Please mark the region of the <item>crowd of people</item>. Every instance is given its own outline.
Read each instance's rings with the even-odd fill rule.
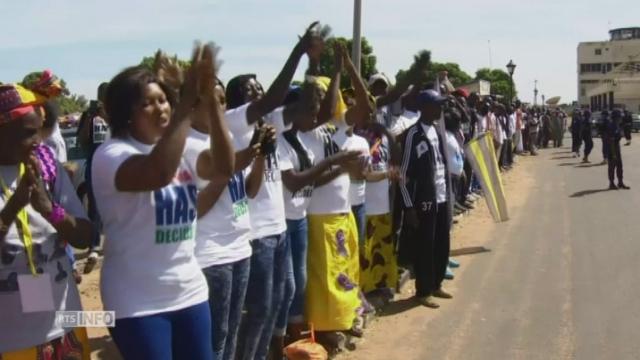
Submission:
[[[320,74],[319,60],[325,44],[314,23],[297,42],[277,78],[266,91],[253,73],[236,76],[224,84],[218,77],[218,50],[213,44],[197,45],[188,69],[159,52],[152,71],[141,66],[128,67],[99,88],[98,99],[82,117],[78,139],[90,149],[87,164],[88,215],[62,166],[64,160],[44,123],[57,112],[52,105],[62,89],[54,76],[46,70],[35,83],[0,85],[0,206],[0,308],[0,357],[4,359],[89,358],[86,330],[65,328],[55,321],[55,311],[82,310],[73,269],[71,247],[89,250],[88,271],[97,263],[100,234],[105,234],[100,289],[104,309],[116,312],[115,326],[108,329],[123,359],[281,359],[286,345],[302,338],[312,323],[318,341],[331,351],[341,347],[349,336],[362,337],[367,317],[390,301],[408,273],[416,279],[416,303],[438,309],[437,299],[453,298],[443,285],[458,264],[449,257],[451,228],[483,193],[464,151],[465,144],[481,136],[491,136],[500,170],[507,172],[526,149],[533,155],[550,141],[561,147],[566,115],[491,96],[482,96],[452,86],[443,72],[430,82],[428,62],[416,62],[394,86],[382,73],[364,81],[342,45],[335,46],[335,70],[330,74]],[[292,86],[294,74],[305,54],[309,63],[303,85]],[[341,76],[349,76],[351,88],[340,90]],[[28,296],[37,296],[50,300],[34,305]]]

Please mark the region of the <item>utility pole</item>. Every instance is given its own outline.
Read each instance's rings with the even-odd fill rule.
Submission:
[[[534,80],[534,106],[538,105],[537,104],[537,99],[538,91],[537,86],[538,80]]]
[[[361,26],[362,4],[362,0],[354,0],[354,18],[353,22],[352,59],[355,66],[359,74],[361,74]]]

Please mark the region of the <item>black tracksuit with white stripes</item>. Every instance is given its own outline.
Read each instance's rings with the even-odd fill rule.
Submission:
[[[428,140],[420,121],[409,128],[406,132],[402,150],[401,167],[400,195],[397,199],[402,203],[404,210],[414,208],[418,219],[418,229],[409,229],[405,222],[402,232],[407,231],[413,234],[412,236],[402,236],[402,240],[410,244],[401,244],[411,252],[416,280],[416,296],[421,297],[428,296],[434,291],[440,288],[446,272],[450,248],[450,225],[451,221],[447,202],[438,204],[436,198],[436,189],[435,178],[436,164],[435,151],[439,151],[445,165],[445,175],[448,170],[444,151],[445,141],[439,134],[439,145],[436,149]]]

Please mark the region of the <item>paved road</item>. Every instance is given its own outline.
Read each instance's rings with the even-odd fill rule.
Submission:
[[[623,148],[628,184],[632,186],[631,191],[607,191],[606,166],[579,167],[566,149],[551,149],[542,152],[538,162],[529,162],[534,182],[532,194],[522,206],[512,211],[512,220],[498,226],[487,246],[493,251],[467,262],[469,267],[456,282],[457,298],[426,326],[423,343],[417,344],[414,355],[419,359],[640,359],[640,196],[640,139],[632,146]],[[593,159],[600,160],[600,140],[595,140],[596,144]]]

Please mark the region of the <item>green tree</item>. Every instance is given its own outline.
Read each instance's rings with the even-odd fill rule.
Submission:
[[[320,61],[320,70],[322,75],[330,76],[333,72],[335,68],[334,57],[334,44],[337,42],[345,45],[349,54],[351,54],[353,42],[351,39],[347,39],[343,37],[328,38],[325,44],[325,50],[321,56]],[[367,39],[363,37],[361,43],[361,75],[365,81],[369,79],[369,77],[377,72],[376,66],[377,60],[376,56],[373,53],[373,48],[370,44]],[[351,85],[349,79],[344,73],[341,79],[341,88],[347,88]]]
[[[65,115],[73,113],[77,113],[85,111],[88,105],[87,99],[82,95],[73,94],[68,96],[63,96],[57,99],[60,106],[61,113]]]
[[[467,84],[473,80],[472,76],[470,75],[460,68],[459,64],[450,62],[444,63],[433,62],[431,65],[431,71],[429,72],[428,81],[435,81],[437,74],[443,71],[447,71],[449,80],[455,88]]]
[[[148,69],[149,70],[153,70],[153,67],[155,59],[155,55],[151,56],[147,56],[142,59],[139,65],[144,67]],[[189,66],[190,65],[190,61],[178,58],[177,54],[176,54],[172,57],[176,58],[183,69]]]
[[[428,50],[420,50],[414,57],[414,61],[411,66],[407,69],[400,69],[396,74],[396,84],[404,83],[407,81],[411,82],[412,80],[408,78],[413,71],[413,77],[418,77],[423,85],[427,82],[435,80],[435,74],[432,73],[432,69],[431,52]]]
[[[485,80],[491,82],[491,93],[494,95],[499,95],[507,99],[509,98],[511,89],[511,82],[509,74],[503,70],[497,69],[482,68],[477,70],[475,80]],[[517,92],[514,83],[513,92],[513,97],[516,98],[517,96]]]

